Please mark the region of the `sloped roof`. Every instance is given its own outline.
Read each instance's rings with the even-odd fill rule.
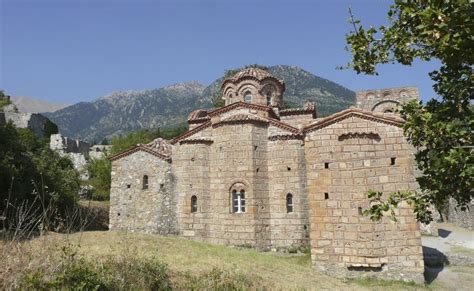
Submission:
[[[263,105],[255,104],[248,103],[239,101],[223,107],[219,108],[208,113],[208,116],[212,117],[238,108],[245,108],[258,110],[267,112],[274,118],[278,118],[274,111],[271,107]]]
[[[207,128],[211,126],[211,121],[208,121],[204,123],[176,137],[170,141],[171,144],[175,144],[177,142],[195,134],[196,133]]]
[[[187,120],[189,124],[194,123],[201,123],[206,121],[210,119],[208,115],[208,111],[200,109],[199,109],[190,113]]]
[[[284,90],[285,86],[283,80],[278,79],[267,71],[260,68],[255,67],[252,67],[241,70],[234,75],[230,77],[225,79],[222,84],[221,88],[224,88],[225,84],[229,82],[233,83],[237,83],[242,80],[247,79],[251,79],[259,81],[262,81],[266,79],[272,79],[278,82],[283,88]]]
[[[158,157],[169,162],[171,161],[172,146],[168,141],[162,138],[158,138],[147,144],[143,145],[144,144],[139,144],[133,147],[110,157],[109,158],[110,161],[113,161],[129,155],[139,151],[143,151]]]
[[[249,76],[255,78],[259,80],[263,80],[265,78],[269,77],[273,77],[268,71],[255,67],[251,67],[242,70],[232,76],[232,79],[237,80]]]
[[[325,127],[343,120],[347,118],[353,117],[353,116],[372,121],[379,122],[399,127],[402,126],[405,121],[402,119],[397,117],[387,116],[380,114],[375,113],[354,108],[350,108],[337,113],[336,113],[325,118],[323,118],[316,122],[307,126],[303,130],[304,133],[311,132]]]

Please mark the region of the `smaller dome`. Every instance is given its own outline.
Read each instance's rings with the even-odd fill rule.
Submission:
[[[205,110],[199,109],[190,113],[188,117],[188,122],[197,121],[203,120],[204,119],[208,117],[208,112]]]

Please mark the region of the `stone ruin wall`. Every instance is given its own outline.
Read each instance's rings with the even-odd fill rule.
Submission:
[[[75,169],[79,172],[82,180],[86,180],[89,178],[89,174],[87,171],[87,164],[89,149],[90,145],[88,143],[81,141],[62,136],[61,134],[52,134],[50,137],[50,149],[51,149],[57,152],[62,156],[68,156],[71,160],[73,164]]]
[[[50,140],[50,149],[63,153],[79,153],[88,156],[90,146],[91,145],[83,141],[70,138],[63,136],[60,134],[52,134]]]
[[[177,202],[173,194],[175,184],[171,169],[170,163],[143,151],[140,151],[117,160],[112,161],[111,184],[110,211],[109,230],[136,231],[150,233],[157,233],[165,235],[178,233],[177,227],[176,208]],[[143,176],[148,175],[148,188],[143,190]]]
[[[474,230],[474,199],[469,203],[467,209],[463,210],[459,207],[454,199],[450,199],[448,206],[448,222],[452,223],[456,225],[470,230]]]
[[[31,130],[37,137],[42,138],[47,134],[47,124],[53,124],[48,118],[41,114],[37,113],[19,113],[9,109],[4,111],[3,114],[5,122],[12,122],[16,128],[26,128]]]
[[[345,276],[361,276],[360,270],[378,271],[368,273],[386,278],[399,279],[408,279],[423,282],[423,260],[419,226],[410,208],[404,204],[396,211],[397,223],[392,222],[385,216],[381,222],[373,222],[367,217],[361,215],[360,210],[368,208],[369,203],[365,193],[370,189],[381,191],[386,195],[391,191],[402,190],[415,190],[417,186],[413,173],[413,150],[405,139],[401,128],[355,117],[351,117],[307,134],[305,145],[310,205],[312,260],[314,264],[323,270],[334,275]],[[395,158],[393,166],[391,158]],[[324,163],[328,163],[327,170]]]

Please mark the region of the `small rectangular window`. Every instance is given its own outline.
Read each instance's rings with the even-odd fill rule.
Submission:
[[[363,214],[362,207],[358,207],[358,214],[361,215]]]
[[[324,193],[324,198],[325,200],[329,199],[329,193],[325,192],[327,193]]]
[[[127,189],[131,188],[131,186],[132,185],[128,184],[126,186]]]
[[[197,212],[198,209],[197,204],[197,196],[193,195],[191,198],[191,212],[193,213]]]
[[[391,165],[395,165],[396,161],[396,158],[395,157],[391,157],[390,164]]]
[[[329,162],[325,162],[324,164],[324,168],[327,169],[329,168]]]

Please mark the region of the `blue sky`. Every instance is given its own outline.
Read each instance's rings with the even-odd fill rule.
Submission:
[[[414,85],[419,87],[424,101],[435,96],[427,73],[436,68],[437,63],[417,63],[411,67],[389,65],[380,67],[380,76],[374,77],[359,75],[349,70],[339,71],[336,67],[347,63],[350,59],[349,53],[344,50],[346,33],[352,28],[348,20],[348,6],[367,25],[384,23],[389,2],[380,0],[324,1],[300,1],[296,0],[278,1],[237,1],[215,0],[193,1],[145,1],[95,0],[44,1],[0,0],[0,87],[13,96],[29,96],[59,103],[71,103],[94,100],[115,90],[136,90],[156,88],[184,81],[195,80],[207,85],[223,74],[225,70],[254,63],[265,65],[285,64],[298,66],[317,75],[334,81],[354,90]]]

